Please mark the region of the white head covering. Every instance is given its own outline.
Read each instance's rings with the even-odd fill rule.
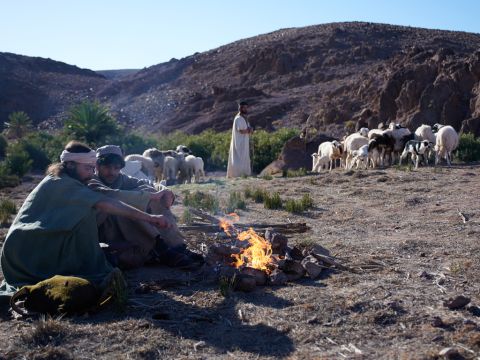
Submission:
[[[96,152],[93,150],[87,153],[72,153],[66,150],[63,150],[60,156],[60,161],[63,162],[71,161],[79,163],[86,164],[95,165],[96,163]]]

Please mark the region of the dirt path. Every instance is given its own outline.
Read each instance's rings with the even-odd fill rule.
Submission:
[[[356,265],[374,260],[384,265],[378,270],[357,273],[333,272],[316,281],[306,279],[281,287],[263,287],[252,293],[236,293],[226,298],[221,295],[217,284],[203,277],[158,267],[128,273],[132,299],[125,315],[107,311],[87,317],[51,321],[43,324],[5,318],[0,324],[0,355],[11,358],[42,354],[61,358],[126,358],[143,359],[166,358],[307,358],[334,359],[343,358],[434,359],[442,348],[451,347],[468,359],[480,355],[480,309],[475,307],[451,310],[442,305],[445,300],[461,294],[471,298],[471,305],[480,306],[479,276],[480,264],[479,240],[480,230],[480,166],[403,171],[399,170],[345,172],[339,169],[327,174],[293,178],[217,180],[208,184],[174,187],[180,198],[182,189],[203,189],[225,199],[231,191],[257,187],[280,192],[282,198],[299,198],[305,193],[311,193],[316,207],[302,215],[293,215],[282,210],[265,210],[262,205],[248,201],[246,211],[239,211],[242,222],[307,222],[313,231],[291,237],[290,243],[320,243],[347,264]],[[176,283],[146,294],[135,293],[140,281],[174,279]],[[190,236],[189,240],[193,247],[210,240],[203,236]],[[22,192],[10,192],[23,199],[30,188],[26,184]],[[464,224],[457,209],[470,219]],[[181,216],[183,206],[176,206],[175,211]]]

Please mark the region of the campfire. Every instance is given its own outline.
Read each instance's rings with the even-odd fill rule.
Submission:
[[[342,266],[330,257],[327,250],[318,245],[304,248],[288,246],[288,237],[282,233],[305,232],[309,228],[304,224],[240,224],[238,215],[233,213],[219,219],[197,210],[191,209],[193,214],[215,225],[201,224],[182,229],[185,230],[193,230],[197,228],[215,234],[215,243],[207,247],[206,262],[217,272],[220,279],[226,280],[233,284],[234,290],[247,291],[253,291],[257,286],[270,285],[283,285],[288,282],[297,280],[305,276],[314,279],[318,278],[323,270],[334,267],[340,270]],[[264,234],[260,234],[256,230],[264,229]]]

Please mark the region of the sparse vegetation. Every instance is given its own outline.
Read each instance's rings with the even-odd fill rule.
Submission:
[[[274,210],[275,209],[281,209],[282,207],[282,200],[278,192],[272,193],[274,194],[265,193],[265,195],[263,203],[265,208],[268,209]]]
[[[41,316],[38,320],[34,322],[32,328],[26,333],[22,335],[22,341],[28,344],[35,346],[60,345],[62,341],[69,333],[67,325],[58,318],[53,318],[49,316]]]
[[[300,168],[296,170],[289,169],[282,172],[282,176],[287,178],[296,177],[306,176],[307,174],[307,170],[304,168]]]
[[[346,121],[345,120],[344,127],[345,131],[349,134],[353,133],[355,131],[355,127],[356,125],[354,121],[350,120]]]
[[[217,199],[213,195],[200,191],[196,191],[192,193],[188,190],[183,192],[184,199],[183,204],[190,207],[205,210],[214,213],[219,210],[219,203]]]
[[[188,209],[185,209],[182,214],[182,216],[181,221],[186,225],[191,225],[193,222],[193,217],[191,213]]]
[[[20,139],[26,135],[32,128],[32,123],[30,117],[25,112],[21,111],[17,111],[10,114],[8,118],[8,122],[5,122],[5,128],[6,126],[5,132],[6,136],[11,139]]]
[[[475,137],[472,133],[460,134],[459,145],[455,153],[456,157],[461,161],[465,162],[480,161],[480,139]]]
[[[220,277],[219,282],[219,291],[221,295],[225,297],[229,297],[233,291],[234,290],[236,278],[235,273],[232,277],[224,276]]]
[[[301,213],[307,210],[313,206],[313,200],[309,194],[304,194],[302,198],[298,200],[290,199],[288,199],[285,203],[284,207],[286,211],[293,213]]]
[[[237,210],[245,210],[246,208],[246,204],[245,200],[242,195],[241,192],[233,191],[234,192],[230,192],[228,200],[225,211],[227,213],[231,213],[236,211]]]
[[[15,203],[12,201],[8,199],[1,199],[0,202],[0,224],[2,225],[6,225],[10,223],[11,217],[17,213],[17,209]]]

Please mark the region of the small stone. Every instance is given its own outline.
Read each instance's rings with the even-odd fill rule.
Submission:
[[[306,271],[309,277],[313,279],[315,279],[320,275],[323,270],[323,268],[318,262],[315,257],[314,257],[310,255],[303,259],[301,263],[303,267]]]
[[[287,276],[290,282],[298,279],[304,276],[305,274],[305,270],[300,262],[295,260],[285,260],[282,267],[278,266]]]
[[[473,316],[480,317],[480,307],[474,305],[470,305],[467,307],[467,311],[469,311]]]
[[[422,252],[418,255],[421,257],[426,257],[426,253],[424,252]]]
[[[443,321],[440,317],[437,316],[433,318],[431,324],[434,327],[441,328],[445,327],[445,325]]]
[[[284,235],[273,231],[273,229],[269,228],[265,231],[265,239],[269,241],[271,243],[272,247],[272,253],[275,254],[284,255],[286,251],[288,244],[288,238]]]
[[[425,278],[423,279],[432,280],[434,277],[434,275],[425,271],[423,271],[418,274],[418,276],[421,278]]]
[[[466,359],[455,349],[450,347],[442,349],[439,353],[439,356],[443,356],[445,359],[454,360],[459,360]]]
[[[269,277],[269,283],[274,286],[277,286],[284,285],[288,282],[288,278],[286,274],[283,272],[277,269],[272,272]]]
[[[255,278],[256,284],[258,286],[262,286],[266,284],[267,280],[267,275],[264,271],[257,269],[249,267],[246,267],[241,270],[241,274],[244,274],[252,276]]]
[[[256,281],[254,277],[249,275],[243,274],[239,274],[237,277],[236,275],[234,289],[238,291],[249,292],[251,292],[255,290],[256,286]]]
[[[455,310],[460,309],[464,307],[468,304],[469,304],[471,300],[463,295],[456,296],[458,297],[447,299],[449,300],[444,301],[443,305],[451,310]]]
[[[301,249],[296,246],[289,251],[289,255],[293,258],[292,259],[300,261],[303,260],[304,257]]]

